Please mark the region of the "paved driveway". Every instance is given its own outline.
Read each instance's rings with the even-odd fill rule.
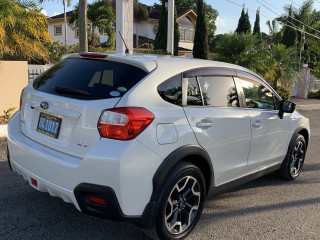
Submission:
[[[237,188],[208,201],[198,225],[188,239],[303,239],[320,239],[320,162],[319,158],[320,136],[320,110],[301,111],[311,120],[312,133],[311,140],[303,172],[297,181],[291,182],[281,180],[272,175],[266,176]],[[141,239],[149,239],[136,227],[127,223],[118,223],[92,217],[79,213],[73,205],[65,203],[60,199],[51,197],[47,194],[35,191],[19,176],[10,171],[4,158],[4,142],[2,137],[0,144],[0,239],[61,239],[65,240],[70,239],[128,239],[132,240]]]

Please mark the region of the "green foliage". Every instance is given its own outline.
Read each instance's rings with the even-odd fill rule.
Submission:
[[[13,113],[13,112],[16,108],[17,107],[12,107],[8,109],[3,111],[4,115],[1,116],[6,120],[9,120]]]
[[[254,24],[253,35],[261,36],[260,23],[260,13],[258,9],[256,13],[256,18]]]
[[[207,23],[205,19],[206,19],[205,9],[203,0],[198,0],[197,3],[197,18],[195,34],[194,40],[193,53],[194,58],[207,59],[208,59],[209,46],[208,43],[208,35],[206,23]]]
[[[174,22],[174,53],[172,53],[176,56],[178,56],[179,52],[179,45],[180,37],[179,24],[177,20],[177,12],[175,7]]]
[[[148,20],[148,10],[146,6],[142,4],[139,3],[139,0],[134,0],[133,5],[133,13],[134,21],[139,22],[143,22]]]
[[[279,86],[275,89],[282,99],[287,100],[289,100],[291,96],[291,94],[290,90],[282,86]]]
[[[263,44],[259,44],[258,39],[254,36],[250,34],[240,34],[234,33],[236,34],[224,34],[221,38],[217,45],[216,50],[219,53],[218,60],[235,64],[248,68],[252,70],[260,73],[260,74],[265,72],[267,67],[266,65],[261,64],[264,59],[266,59],[266,48]]]
[[[168,19],[167,12],[165,6],[165,1],[163,0],[161,0],[161,7],[159,21],[159,25],[157,33],[155,38],[154,49],[166,51],[167,47],[167,17]]]
[[[208,34],[208,42],[211,44],[214,40],[215,38],[216,24],[215,24],[218,14],[217,10],[213,9],[212,6],[204,2],[204,6],[206,13],[206,22]],[[195,0],[175,0],[175,5],[177,9],[186,8],[190,8],[197,12],[197,1]],[[154,6],[155,7],[159,7],[161,6],[155,3]]]
[[[319,90],[315,92],[309,92],[308,94],[308,98],[311,99],[320,99],[320,90]]]
[[[283,34],[282,38],[281,43],[285,45],[286,47],[295,46],[297,41],[297,34],[296,30],[291,27],[289,27],[293,25],[293,19],[292,21],[293,13],[292,4],[288,10],[288,14],[287,19],[285,22],[288,26],[285,25],[283,28]]]
[[[239,19],[237,28],[235,32],[238,33],[242,33],[246,34],[247,33],[251,33],[251,26],[249,18],[248,11],[245,12],[244,6],[243,8]]]
[[[56,63],[60,61],[62,56],[62,55],[70,53],[78,53],[79,51],[79,44],[77,44],[65,46],[62,43],[56,42],[52,43],[47,43],[47,47],[49,51],[49,62],[52,63]],[[110,51],[110,49],[101,47],[89,46],[89,52],[103,52]]]
[[[0,59],[30,60],[41,61],[46,61],[48,58],[48,52],[45,46],[46,41],[51,41],[51,37],[48,31],[46,17],[42,14],[37,6],[33,1],[13,0],[0,0]]]
[[[112,0],[99,0],[92,3],[93,4],[88,4],[87,16],[88,20],[88,27],[91,24],[90,30],[88,35],[89,41],[89,45],[97,46],[97,42],[95,33],[94,32],[97,28],[100,34],[106,33],[108,35],[108,39],[107,46],[111,48],[115,47],[115,27],[114,29],[115,21],[115,12],[112,6]],[[78,6],[77,4],[73,13],[69,19],[69,24],[75,29],[78,25],[79,4]]]

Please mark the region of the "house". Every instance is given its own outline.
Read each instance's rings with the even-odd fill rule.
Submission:
[[[134,41],[134,47],[141,45],[145,41],[149,42],[153,42],[155,38],[157,32],[160,13],[159,9],[152,7],[147,7],[149,13],[148,20],[144,22],[138,22],[134,21],[133,27]],[[177,20],[179,24],[180,38],[179,47],[186,50],[193,50],[193,41],[194,37],[196,20],[197,16],[193,10],[189,8],[183,8],[177,10]],[[64,43],[64,14],[60,14],[48,18],[49,27],[49,31],[54,41]],[[67,30],[67,45],[77,44],[79,41],[78,29],[71,27],[68,23]],[[100,36],[100,43],[104,43],[108,40],[108,36],[103,34],[99,34],[98,30],[95,30],[96,34]],[[67,18],[71,17],[72,11],[68,11],[67,14]],[[136,36],[138,36],[139,42],[137,40]]]
[[[64,43],[65,41],[65,34],[64,27],[65,29],[64,17],[64,13],[53,16],[47,18],[48,22],[48,27],[50,35],[51,35],[54,42],[59,42]],[[67,45],[79,44],[79,35],[78,28],[75,28],[67,24]],[[102,34],[99,34],[99,32],[96,28],[95,32],[100,38],[100,43],[106,42],[108,38],[107,35]],[[71,16],[73,11],[66,12],[68,20]]]

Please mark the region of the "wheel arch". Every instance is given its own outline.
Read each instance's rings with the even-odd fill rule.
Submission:
[[[308,148],[309,138],[309,133],[306,128],[301,127],[298,132],[297,134],[299,134],[303,136],[306,142],[306,148]]]
[[[211,160],[207,152],[202,148],[196,145],[186,145],[177,149],[168,155],[159,167],[155,174],[153,178],[153,192],[150,201],[156,202],[161,188],[164,183],[166,178],[170,172],[180,161],[184,161],[193,164],[199,168],[203,174],[206,184],[206,192],[208,193],[209,188],[213,185],[214,173]]]

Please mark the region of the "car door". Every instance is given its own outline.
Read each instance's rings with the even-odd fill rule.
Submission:
[[[206,71],[202,72],[200,71],[195,74],[184,74],[183,81],[183,100],[184,110],[197,139],[198,143],[207,151],[210,156],[214,170],[214,178],[216,186],[237,178],[243,174],[247,166],[247,161],[250,145],[251,138],[250,119],[246,110],[239,107],[239,100],[232,75],[214,75],[216,70],[212,69],[210,73]]]
[[[280,101],[274,92],[264,83],[253,76],[250,78],[238,78],[237,80],[242,89],[244,96],[244,104],[251,121],[250,125],[252,134],[251,145],[248,161],[248,167],[247,171],[249,172],[272,165],[280,163],[283,159],[286,153],[289,137],[289,126],[290,114],[285,114],[282,120],[278,114]]]

